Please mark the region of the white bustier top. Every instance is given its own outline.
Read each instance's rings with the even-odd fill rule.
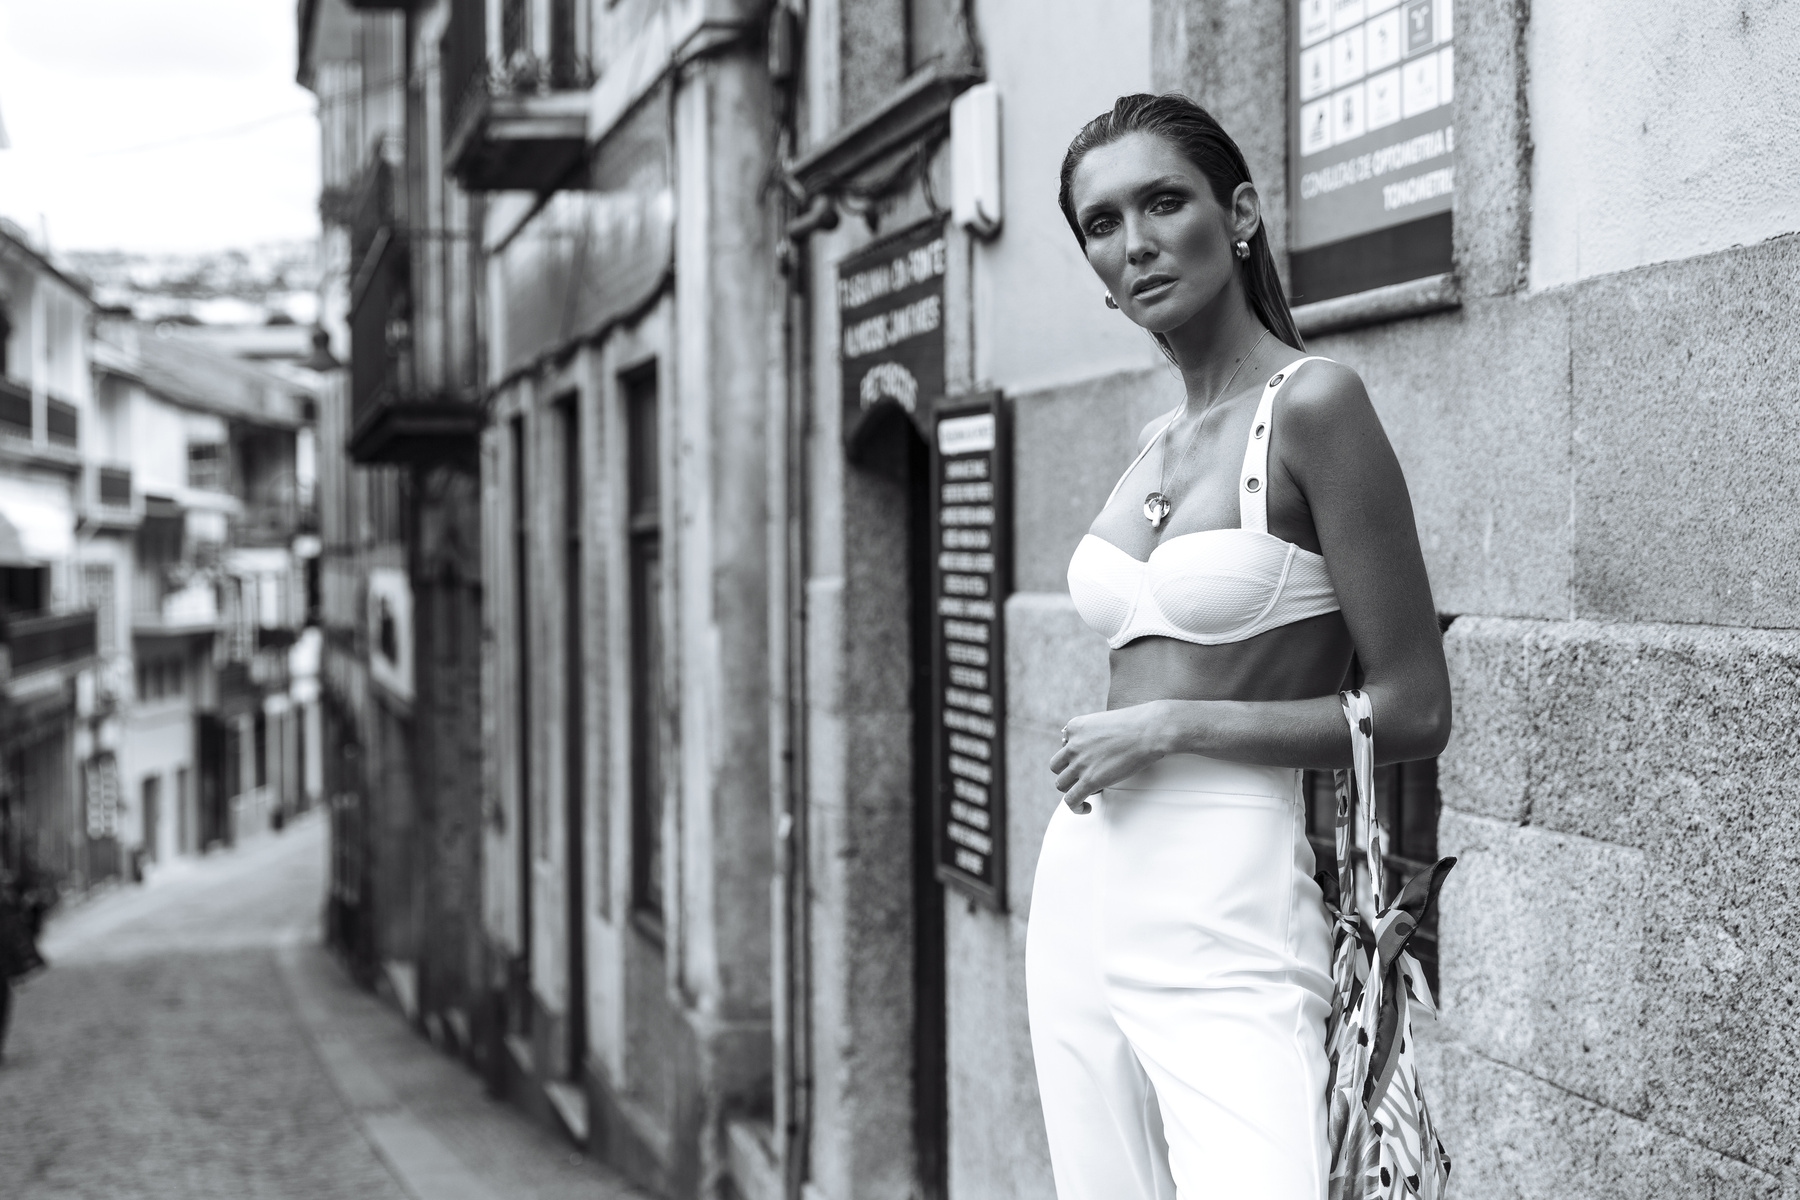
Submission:
[[[1288,623],[1336,611],[1340,607],[1322,557],[1267,532],[1267,464],[1274,400],[1287,380],[1311,357],[1293,362],[1266,385],[1252,424],[1239,484],[1240,527],[1200,531],[1167,538],[1142,562],[1090,532],[1080,542],[1067,569],[1070,592],[1080,617],[1115,649],[1143,636],[1162,636],[1200,645],[1235,643]],[[1168,429],[1165,423],[1121,478],[1120,485]]]

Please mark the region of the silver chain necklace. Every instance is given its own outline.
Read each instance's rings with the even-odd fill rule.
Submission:
[[[1166,444],[1159,467],[1159,480],[1157,489],[1146,494],[1142,508],[1143,516],[1158,531],[1173,512],[1173,503],[1164,491],[1168,474],[1169,448]],[[1201,425],[1214,409],[1235,381],[1243,366],[1255,353],[1269,333],[1266,327],[1251,348],[1238,363],[1231,375],[1196,422],[1195,431],[1178,465],[1183,465],[1199,439]],[[1165,427],[1165,432],[1175,424],[1189,407],[1185,400],[1181,411]]]

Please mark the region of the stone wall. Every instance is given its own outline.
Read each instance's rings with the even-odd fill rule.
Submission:
[[[1459,708],[1457,732],[1443,761],[1440,851],[1460,858],[1443,898],[1441,945],[1445,1011],[1430,1077],[1465,1197],[1794,1197],[1800,1129],[1800,951],[1791,935],[1800,901],[1800,801],[1791,732],[1800,700],[1800,637],[1792,632],[1680,625],[1461,618],[1447,637]]]

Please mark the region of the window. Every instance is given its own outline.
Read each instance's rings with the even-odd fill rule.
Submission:
[[[140,701],[155,701],[182,696],[186,690],[186,676],[185,663],[181,658],[164,656],[139,659],[136,669],[137,694]]]
[[[224,443],[191,443],[188,447],[188,486],[198,490],[227,491],[227,453]]]
[[[1429,868],[1437,859],[1437,824],[1440,806],[1437,759],[1379,766],[1375,769],[1376,817],[1388,834],[1388,852],[1385,858],[1387,891],[1382,901],[1391,901],[1414,875]],[[1306,771],[1304,781],[1309,839],[1313,845],[1319,869],[1334,870],[1336,805],[1334,775],[1332,771]],[[1437,914],[1435,906],[1413,939],[1410,950],[1418,960],[1435,995],[1438,988]]]
[[[47,568],[35,567],[0,567],[0,614],[27,615],[42,612],[47,596]]]
[[[529,562],[530,542],[528,472],[528,447],[524,417],[515,415],[510,424],[513,472],[512,491],[515,645],[515,689],[520,827],[518,831],[522,894],[528,897],[531,890],[530,856],[541,835],[542,821],[537,812],[539,800],[534,795],[531,761],[532,710],[530,700],[532,680],[531,665]],[[531,927],[528,907],[522,912],[523,928]]]
[[[627,492],[631,707],[631,889],[633,910],[659,923],[662,915],[665,862],[663,834],[662,655],[661,497],[658,380],[653,364],[622,379],[627,431]]]
[[[583,497],[578,397],[571,395],[560,400],[555,407],[558,440],[562,452],[562,557],[564,628],[563,650],[564,666],[563,709],[566,829],[571,886],[579,893],[582,863],[578,836],[582,828],[582,799],[585,770],[584,689],[586,679],[583,632],[582,543]],[[572,916],[579,920],[579,908],[572,908]]]
[[[109,563],[98,564],[90,563],[82,565],[82,588],[84,604],[96,611],[97,627],[97,651],[104,656],[117,652],[117,631],[116,596],[113,565]]]

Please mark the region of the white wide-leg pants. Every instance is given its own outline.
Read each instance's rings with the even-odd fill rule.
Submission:
[[[1330,933],[1305,828],[1299,772],[1174,754],[1093,800],[1093,811],[1081,816],[1059,803],[1047,832],[1035,876],[1027,940],[1027,984],[1032,1041],[1059,1200],[1321,1200],[1327,1187],[1324,1028],[1330,1005]]]

